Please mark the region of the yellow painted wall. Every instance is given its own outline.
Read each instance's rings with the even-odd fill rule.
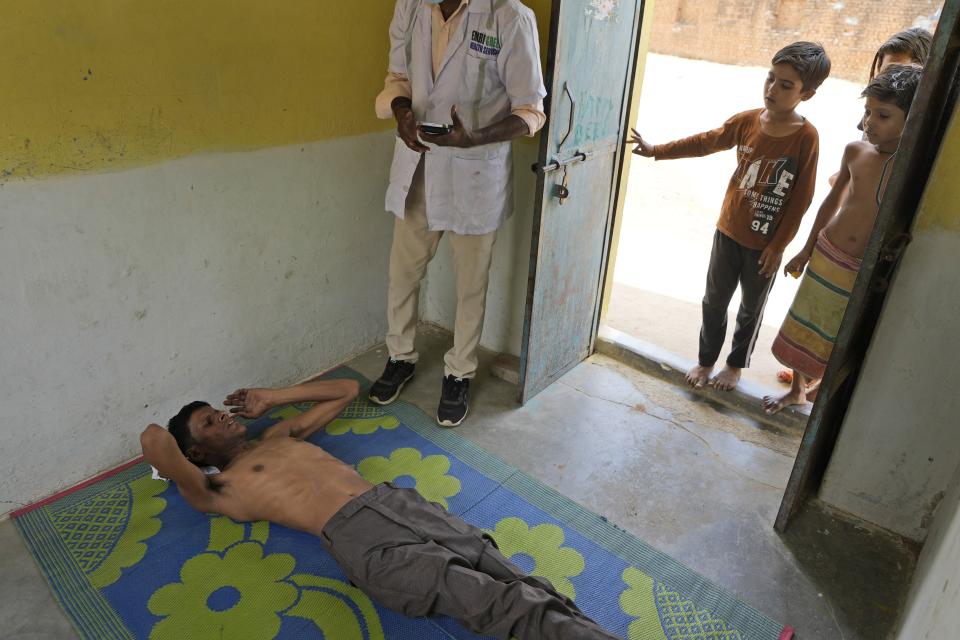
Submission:
[[[930,181],[923,198],[916,222],[917,230],[934,229],[942,229],[960,233],[960,180],[958,180],[958,167],[960,167],[960,105],[957,106],[931,175]]]
[[[243,150],[366,133],[391,127],[373,116],[373,100],[382,85],[387,63],[387,30],[393,7],[391,0],[284,0],[280,2],[241,0],[86,0],[77,3],[59,0],[0,0],[0,175],[0,179],[132,166],[204,151]],[[537,11],[544,31],[548,24],[550,0],[537,0],[528,4]]]

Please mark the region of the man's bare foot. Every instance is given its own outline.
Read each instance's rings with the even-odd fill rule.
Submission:
[[[689,370],[686,376],[686,382],[691,386],[697,389],[703,388],[707,383],[713,368],[712,366],[706,366],[698,364]]]
[[[710,381],[710,385],[718,390],[725,391],[729,391],[735,388],[740,380],[742,369],[726,365],[721,372]]]
[[[772,415],[777,413],[789,406],[800,405],[804,404],[806,400],[804,391],[796,388],[792,388],[789,392],[780,397],[770,396],[763,397],[763,406],[767,414]]]

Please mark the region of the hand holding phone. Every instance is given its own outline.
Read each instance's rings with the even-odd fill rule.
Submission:
[[[445,135],[451,132],[453,128],[452,125],[425,122],[421,122],[418,126],[421,132],[430,135]]]
[[[451,109],[450,113],[452,124],[441,124],[430,122],[423,122],[417,125],[417,130],[423,140],[437,146],[448,147],[467,148],[475,146],[480,143],[474,133],[465,127],[457,112],[455,104]]]

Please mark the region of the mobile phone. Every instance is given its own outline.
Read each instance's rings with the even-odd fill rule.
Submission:
[[[444,135],[449,133],[452,129],[452,125],[434,123],[424,122],[419,124],[420,129],[426,134],[435,135]]]

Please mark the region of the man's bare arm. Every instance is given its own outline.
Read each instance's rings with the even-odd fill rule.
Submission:
[[[285,388],[273,389],[262,388],[237,390],[227,397],[225,405],[235,407],[230,410],[246,418],[257,418],[272,407],[299,402],[317,402],[309,410],[295,417],[284,420],[268,428],[263,435],[263,439],[282,437],[306,438],[321,429],[338,416],[359,393],[359,384],[353,379],[336,379],[309,382]]]
[[[143,432],[140,439],[145,460],[157,469],[160,475],[173,481],[181,494],[192,507],[202,512],[219,512],[217,508],[217,494],[210,489],[206,477],[199,468],[187,460],[179,448],[173,435],[159,425],[151,424]]]

